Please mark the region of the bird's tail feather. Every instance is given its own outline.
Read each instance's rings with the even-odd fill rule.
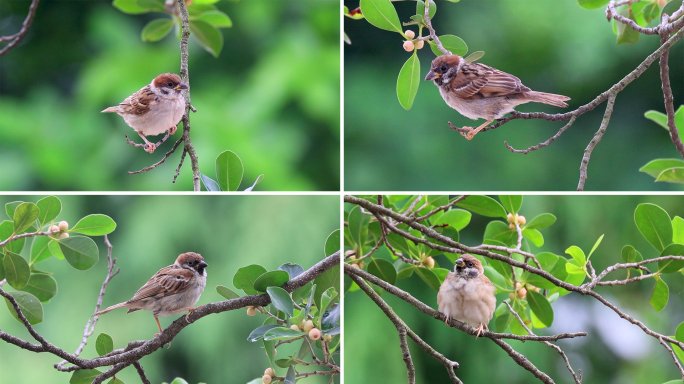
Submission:
[[[122,302],[122,303],[117,304],[109,307],[103,310],[97,312],[92,316],[96,316],[107,313],[115,309],[123,307],[126,305],[126,302]]]
[[[568,107],[568,103],[563,102],[571,99],[569,97],[561,95],[541,92],[534,91],[530,91],[525,93],[532,101],[543,103],[560,107]]]

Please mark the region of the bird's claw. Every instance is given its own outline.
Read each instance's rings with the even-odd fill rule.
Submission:
[[[175,134],[177,130],[177,126],[174,126],[172,127],[168,130],[170,135],[174,135]]]
[[[155,151],[156,147],[157,146],[153,143],[152,143],[149,142],[144,145],[144,150],[149,153],[151,154]]]
[[[469,127],[465,126],[460,129],[463,129],[459,131],[461,135],[465,137],[467,140],[471,140],[474,136],[475,135],[473,127]],[[467,132],[462,131],[464,130],[467,130]]]
[[[476,328],[477,333],[476,336],[476,340],[479,337],[484,330],[484,324],[480,324],[478,328]]]

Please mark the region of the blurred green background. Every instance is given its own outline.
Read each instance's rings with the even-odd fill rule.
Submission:
[[[181,150],[156,169],[140,175],[125,174],[158,162],[181,134],[173,136],[152,155],[126,144],[124,134],[141,141],[119,116],[99,113],[102,109],[117,104],[164,72],[179,73],[180,59],[179,42],[172,33],[159,43],[142,43],[140,35],[146,22],[166,15],[162,13],[127,15],[114,8],[109,0],[86,1],[42,0],[33,24],[21,45],[0,58],[0,162],[3,166],[0,179],[0,190],[192,190],[191,171],[188,159],[175,185],[171,183]],[[224,48],[217,60],[191,38],[189,67],[192,102],[199,112],[191,114],[192,140],[198,154],[201,172],[215,179],[215,158],[223,150],[232,150],[241,157],[246,171],[241,190],[251,185],[259,174],[266,175],[256,190],[339,190],[340,149],[340,77],[339,2],[334,0],[311,0],[289,1],[267,0],[231,1],[223,0],[215,4],[232,19],[234,27],[220,30],[224,38]],[[0,5],[0,35],[9,35],[19,30],[30,4],[29,0],[1,0]]]
[[[593,111],[583,115],[552,145],[525,155],[512,153],[504,147],[504,140],[519,150],[546,140],[558,131],[565,123],[540,120],[514,120],[495,130],[478,134],[471,142],[448,128],[447,121],[459,126],[479,126],[484,120],[472,121],[446,105],[434,84],[423,80],[435,55],[427,47],[419,51],[421,82],[412,109],[407,111],[400,106],[396,94],[396,80],[400,69],[410,55],[402,49],[402,39],[399,34],[379,29],[362,20],[345,18],[344,30],[353,43],[345,46],[344,82],[345,128],[345,190],[431,190],[514,191],[575,190],[579,179],[579,167],[585,148],[599,127],[605,108],[605,102]],[[618,45],[603,9],[589,10],[580,7],[575,0],[466,0],[456,3],[438,1],[434,27],[439,35],[452,34],[460,37],[467,43],[469,52],[486,51],[480,62],[512,74],[533,90],[562,94],[572,98],[567,109],[534,103],[517,107],[519,111],[558,113],[574,109],[589,102],[629,73],[660,45],[658,36],[642,36],[636,45]],[[608,130],[591,156],[586,190],[681,190],[682,186],[655,182],[652,177],[637,170],[655,158],[680,158],[666,131],[642,115],[649,110],[664,111],[658,64],[656,63],[618,95]],[[680,41],[674,46],[669,60],[675,108],[684,103],[684,44]],[[417,7],[414,1],[393,2],[402,22],[407,22]],[[345,0],[343,4],[352,9],[359,5],[359,0]],[[666,9],[676,9],[682,1],[674,0]]]
[[[201,253],[209,265],[207,285],[198,305],[224,300],[215,290],[218,284],[233,288],[232,279],[238,268],[257,263],[271,271],[288,262],[299,263],[305,270],[324,258],[323,249],[328,235],[339,227],[340,213],[339,196],[60,196],[64,207],[58,220],[67,220],[72,227],[83,216],[93,213],[109,214],[117,223],[117,229],[109,236],[120,272],[109,284],[103,307],[127,300],[159,269],[173,263],[178,254],[188,251]],[[248,317],[243,309],[206,317],[183,330],[173,341],[171,348],[160,350],[140,360],[152,383],[170,382],[178,375],[192,384],[200,382],[244,384],[262,375],[269,363],[260,343],[247,342],[249,333],[264,322],[265,316]],[[34,328],[51,342],[73,354],[80,342],[86,321],[93,312],[99,291],[107,270],[106,249],[101,237],[96,237],[100,252],[100,261],[91,270],[79,271],[53,257],[37,265],[38,269],[54,272],[58,285],[58,295],[44,306],[45,320]],[[67,383],[72,374],[57,372],[52,365],[62,360],[52,355],[29,352],[0,341],[0,383]],[[108,333],[114,339],[114,348],[123,348],[130,340],[149,340],[158,330],[149,310],[128,314],[123,310],[102,315],[81,357],[96,358],[95,339],[100,332]],[[24,327],[12,317],[3,302],[0,311],[0,329],[13,335],[34,342]],[[140,379],[132,366],[116,376],[126,383],[139,383]],[[41,196],[1,196],[0,204],[18,200],[36,202]],[[321,384],[328,383],[328,377],[313,376],[302,383]],[[292,343],[279,347],[279,354],[296,353]],[[159,318],[163,328],[179,316]],[[276,372],[283,377],[285,370],[278,368]],[[7,284],[2,289],[12,290]]]
[[[554,323],[550,329],[534,330],[538,334],[587,331],[589,336],[559,341],[576,372],[580,368],[584,374],[583,384],[661,384],[681,377],[670,355],[654,338],[646,335],[637,327],[618,317],[615,313],[592,298],[570,293],[553,303]],[[642,236],[634,223],[634,211],[638,204],[645,202],[657,204],[671,215],[684,217],[684,196],[525,196],[521,212],[529,220],[539,214],[547,212],[557,215],[558,221],[550,227],[541,230],[546,242],[541,248],[531,247],[534,253],[545,251],[570,257],[563,252],[572,245],[580,246],[587,255],[597,239],[605,233],[603,241],[591,257],[592,263],[598,272],[610,265],[622,262],[621,250],[624,245],[633,245],[646,258],[658,257],[659,253]],[[345,381],[352,383],[406,383],[406,368],[402,359],[396,329],[377,306],[361,291],[345,293]],[[381,297],[388,302],[395,312],[423,339],[446,357],[461,363],[455,374],[465,383],[503,383],[518,384],[538,382],[530,373],[517,365],[504,351],[487,339],[478,339],[446,326],[390,294],[384,293]],[[652,278],[625,286],[599,287],[596,291],[612,303],[656,332],[673,335],[677,326],[684,320],[684,277],[678,273],[663,276],[670,289],[669,302],[663,311],[657,313],[648,303],[654,283]],[[560,356],[547,346],[534,342],[506,341],[559,384],[574,383]],[[450,383],[444,366],[410,340],[409,345],[416,367],[417,383]],[[399,281],[397,286],[433,308],[437,308],[436,293],[415,275]],[[470,246],[481,245],[486,224],[493,219],[473,214],[472,221],[460,234],[460,242]],[[453,264],[441,255],[434,258],[441,268],[453,269]],[[625,278],[625,271],[609,274],[609,280]],[[499,294],[496,301],[499,305],[508,294]],[[389,253],[378,256],[389,259]]]

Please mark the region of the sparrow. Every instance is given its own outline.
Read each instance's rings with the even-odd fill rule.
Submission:
[[[432,80],[439,89],[441,95],[445,102],[464,116],[474,120],[482,118],[488,120],[478,128],[462,127],[468,133],[461,132],[468,140],[472,139],[478,132],[496,119],[500,119],[506,114],[512,112],[517,105],[532,102],[542,103],[562,107],[568,106],[564,101],[571,99],[566,96],[534,91],[522,84],[519,78],[512,75],[480,63],[468,62],[459,55],[441,55],[432,61],[431,68],[425,78],[426,81]]]
[[[155,337],[163,331],[157,317],[167,317],[179,312],[188,311],[188,315],[199,307],[191,307],[197,303],[205,287],[207,273],[205,269],[208,265],[200,254],[189,252],[179,255],[174,264],[161,269],[140,288],[130,300],[109,307],[92,315],[95,316],[104,314],[118,308],[129,308],[127,314],[142,309],[152,311],[159,330]]]
[[[154,78],[151,83],[147,85],[127,98],[117,106],[109,107],[103,110],[102,113],[116,113],[124,118],[125,122],[136,131],[145,143],[144,150],[152,154],[156,148],[155,144],[148,141],[146,135],[158,135],[167,131],[171,135],[175,134],[177,127],[184,113],[186,104],[181,92],[189,88],[177,74],[165,73]]]
[[[495,289],[492,283],[484,274],[484,270],[480,261],[471,255],[463,254],[455,263],[454,271],[449,273],[440,287],[437,297],[438,308],[440,312],[446,315],[445,324],[452,318],[476,327],[477,333],[476,339],[485,329],[489,330],[487,325],[492,318],[496,305]]]

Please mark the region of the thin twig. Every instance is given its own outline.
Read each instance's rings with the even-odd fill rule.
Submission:
[[[445,48],[440,41],[436,34],[431,22],[431,19],[429,15],[429,0],[425,2],[424,19],[425,23],[428,28],[430,34],[430,38],[434,41],[436,45],[438,50],[447,55],[453,54]]]
[[[29,8],[29,10],[20,30],[20,31],[15,34],[7,36],[0,36],[0,42],[10,41],[10,43],[0,50],[0,56],[4,55],[10,50],[18,45],[23,39],[27,33],[34,19],[38,4],[39,4],[39,0],[33,0]]]
[[[168,157],[175,152],[179,144],[183,141],[183,137],[180,137],[175,143],[171,150],[167,152],[163,158],[161,160],[154,164],[137,171],[130,171],[126,173],[130,175],[142,173],[153,169],[165,162]],[[175,181],[175,176],[174,178],[174,183]]]
[[[157,148],[162,144],[169,138],[170,132],[168,129],[165,134],[161,140],[154,144],[156,149]],[[126,140],[128,144],[133,146],[136,147],[144,147],[147,145],[145,144],[135,143],[129,139],[128,135],[125,135]]]
[[[600,141],[602,137],[605,133],[612,114],[616,95],[614,94],[609,96],[605,112],[600,127],[592,139],[587,146],[584,152],[584,155],[581,161],[580,172],[580,177],[577,189],[577,191],[583,191],[587,176],[587,170],[591,155],[595,147]]]
[[[562,133],[570,127],[576,121],[577,116],[573,115],[568,123],[561,128],[557,133],[547,140],[536,145],[527,148],[523,150],[516,149],[509,145],[507,141],[504,141],[504,146],[512,152],[517,153],[527,154],[530,152],[547,146],[554,141],[559,138]]]
[[[143,383],[144,384],[151,384],[145,373],[145,372],[140,362],[139,361],[135,361],[133,364],[137,371]]]

